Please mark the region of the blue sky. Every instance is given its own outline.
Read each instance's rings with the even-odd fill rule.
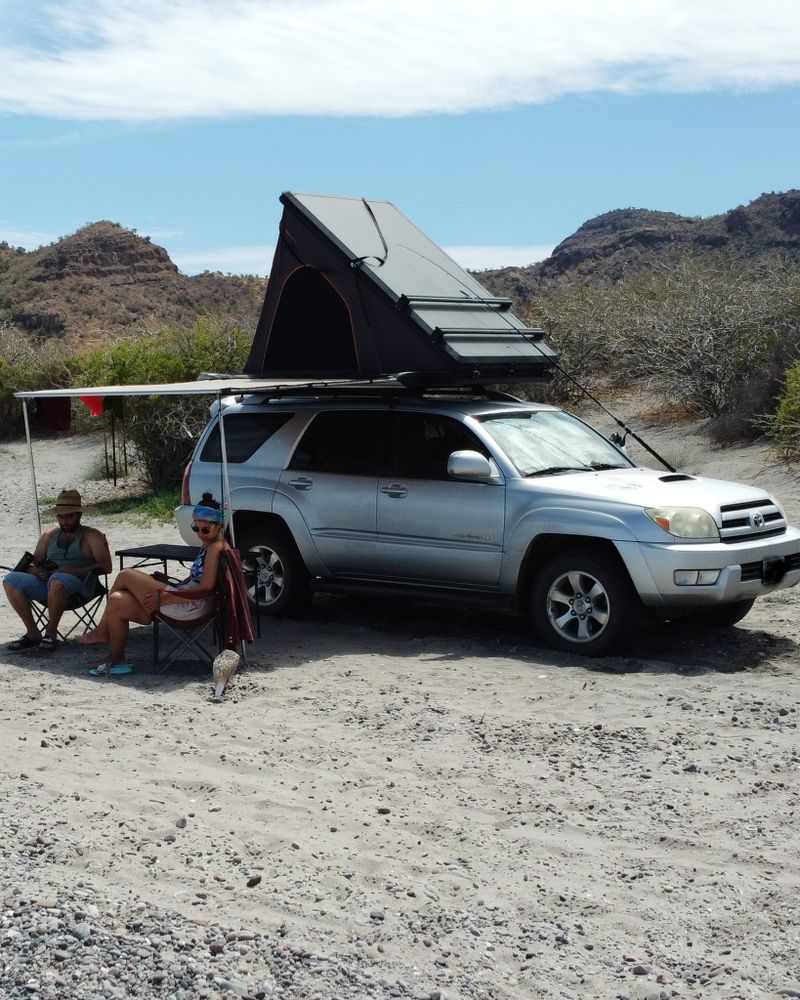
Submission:
[[[800,5],[779,0],[745,3],[734,0],[562,0],[557,6],[537,0],[435,0],[170,0],[0,0],[0,240],[31,249],[101,218],[118,222],[163,245],[183,272],[267,273],[284,189],[390,199],[461,263],[474,268],[529,263],[541,257],[590,217],[615,208],[634,206],[704,216],[723,212],[767,192],[800,187]]]

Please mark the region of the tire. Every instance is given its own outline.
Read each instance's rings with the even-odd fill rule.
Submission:
[[[708,608],[692,614],[689,620],[702,625],[715,628],[728,628],[734,626],[747,615],[755,603],[755,599],[747,599],[740,601]]]
[[[299,614],[306,610],[311,600],[308,572],[289,533],[274,527],[269,527],[250,529],[244,536],[240,544],[244,574],[251,606],[258,609],[261,614],[276,617]]]
[[[610,559],[599,553],[574,548],[551,557],[537,574],[531,594],[530,615],[541,638],[552,648],[585,656],[602,656],[614,652],[637,635],[641,627],[643,614],[641,602],[624,570]]]

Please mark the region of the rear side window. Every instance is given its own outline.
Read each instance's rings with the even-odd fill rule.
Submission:
[[[237,413],[224,417],[225,436],[227,459],[229,463],[242,463],[247,461],[266,441],[290,419],[293,414],[281,412],[279,413]],[[199,459],[204,462],[221,462],[222,458],[219,425],[218,421],[204,445]]]
[[[388,412],[364,411],[320,413],[316,416],[298,444],[289,466],[290,469],[356,475],[379,475],[388,440],[389,416]]]

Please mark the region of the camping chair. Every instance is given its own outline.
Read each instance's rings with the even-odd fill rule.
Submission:
[[[153,621],[153,663],[158,666],[161,662],[160,633],[162,627],[174,643],[163,661],[162,673],[183,654],[212,665],[216,654],[208,648],[209,640],[218,652],[240,646],[242,661],[246,660],[244,642],[253,640],[252,624],[246,589],[238,550],[227,548],[222,553],[216,587],[210,592],[194,591],[192,597],[207,596],[212,597],[212,607],[205,616],[188,620],[171,618],[167,612],[158,606]]]
[[[89,597],[83,597],[79,594],[72,595],[66,609],[59,623],[57,634],[58,639],[63,642],[83,626],[79,634],[83,634],[97,626],[98,614],[108,592],[106,574],[96,576],[94,589]],[[47,605],[32,599],[31,604],[31,610],[37,628],[41,633],[46,629],[49,618]],[[72,615],[74,620],[67,626],[65,619],[68,614]]]

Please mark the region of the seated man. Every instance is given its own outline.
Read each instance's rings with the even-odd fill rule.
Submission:
[[[4,578],[3,585],[10,604],[25,625],[26,633],[8,646],[11,651],[36,647],[48,653],[56,648],[59,622],[72,597],[77,594],[88,599],[94,592],[98,572],[105,574],[112,570],[112,560],[106,537],[98,530],[80,523],[84,510],[78,490],[63,490],[58,496],[55,507],[45,513],[56,516],[59,525],[43,532],[36,545],[28,571],[8,573]],[[47,606],[48,619],[44,637],[39,635],[31,609],[33,599]]]

